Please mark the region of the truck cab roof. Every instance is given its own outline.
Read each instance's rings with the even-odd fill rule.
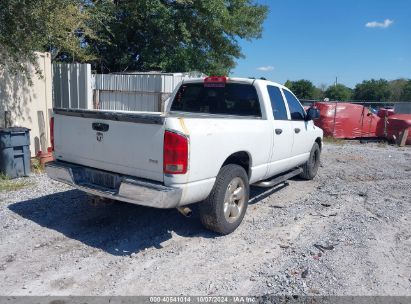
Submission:
[[[268,80],[256,78],[251,78],[231,77],[226,77],[226,82],[229,83],[236,83],[261,84],[267,84],[276,86],[282,88],[287,88],[283,85],[279,84],[279,83]],[[201,78],[195,78],[184,80],[183,79],[183,83],[202,83],[207,78],[205,77]]]

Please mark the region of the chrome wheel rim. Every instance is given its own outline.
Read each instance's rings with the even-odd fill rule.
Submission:
[[[242,179],[236,176],[228,185],[226,191],[224,201],[224,215],[226,220],[230,223],[234,222],[241,216],[245,203],[245,185]]]

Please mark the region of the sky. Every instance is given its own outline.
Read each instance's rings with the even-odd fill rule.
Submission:
[[[411,0],[263,0],[259,0],[257,2],[269,6],[269,13],[264,23],[264,30],[260,39],[240,42],[245,58],[238,60],[236,68],[232,71],[231,76],[246,77],[263,77],[276,82],[283,83],[287,80],[309,79],[317,86],[324,84],[329,86],[337,81],[350,87],[354,87],[356,83],[373,78],[377,79],[382,78],[390,80],[400,78],[411,78]]]

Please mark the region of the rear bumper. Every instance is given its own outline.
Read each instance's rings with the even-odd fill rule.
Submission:
[[[156,182],[113,173],[70,163],[55,161],[46,164],[46,171],[49,177],[53,179],[70,185],[80,190],[90,194],[102,197],[126,202],[141,205],[159,208],[174,208],[179,206],[182,194],[182,189],[172,187],[168,187]],[[103,182],[95,182],[99,180]]]

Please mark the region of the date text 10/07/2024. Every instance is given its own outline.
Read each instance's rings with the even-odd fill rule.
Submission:
[[[232,296],[228,297],[222,296],[197,296],[193,297],[189,296],[160,296],[156,297],[150,297],[149,300],[150,303],[257,303],[257,297],[241,296]]]

